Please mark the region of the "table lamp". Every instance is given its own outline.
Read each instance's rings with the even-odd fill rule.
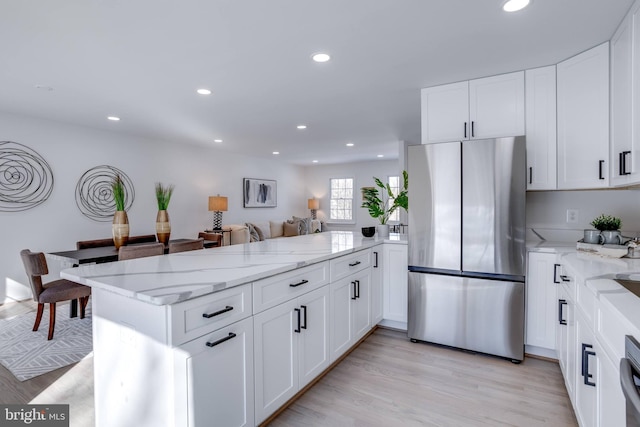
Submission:
[[[317,209],[319,209],[319,200],[314,198],[310,198],[312,199],[308,199],[308,209],[310,209],[311,213],[311,218],[313,219],[317,219]]]
[[[228,198],[218,194],[217,196],[210,196],[208,200],[208,210],[213,212],[213,230],[218,231],[222,230],[221,223],[222,225],[222,212],[228,210]]]

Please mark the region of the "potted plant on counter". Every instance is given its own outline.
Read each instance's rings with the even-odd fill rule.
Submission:
[[[174,189],[174,185],[164,185],[161,183],[155,183],[155,191],[158,207],[158,211],[156,219],[156,228],[157,238],[159,242],[167,244],[169,240],[171,231],[170,221],[167,209]]]
[[[116,175],[111,185],[112,194],[116,209],[112,224],[112,234],[116,250],[127,244],[129,236],[129,226],[127,214],[125,210],[126,196],[126,192],[125,187],[120,175]]]
[[[603,244],[622,244],[622,238],[620,230],[622,222],[620,218],[609,215],[602,214],[597,217],[590,223],[595,229],[599,230],[603,238]]]
[[[367,209],[371,217],[379,220],[380,224],[377,228],[379,237],[388,237],[389,233],[388,221],[390,216],[396,209],[401,208],[408,210],[408,174],[406,170],[402,172],[402,185],[397,194],[394,195],[390,185],[387,182],[386,186],[379,178],[373,178],[377,187],[366,187],[362,189],[363,199],[362,207]]]

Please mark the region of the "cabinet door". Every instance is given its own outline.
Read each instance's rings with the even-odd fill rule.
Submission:
[[[383,286],[384,286],[384,319],[391,320],[404,323],[406,325],[407,320],[408,304],[408,249],[406,245],[386,244],[383,249],[384,255]]]
[[[526,292],[526,329],[525,344],[538,347],[554,350],[556,349],[556,327],[558,315],[558,306],[556,296],[556,285],[554,279],[556,254],[530,252],[528,256]]]
[[[598,362],[597,371],[598,377],[596,380],[597,386],[598,404],[597,425],[603,427],[626,427],[626,406],[625,398],[620,385],[619,362],[615,363],[610,360],[596,339],[597,364]]]
[[[632,48],[633,28],[631,24],[631,16],[627,16],[623,21],[611,40],[611,143],[610,157],[612,166],[611,171],[611,185],[626,185],[629,181],[632,173],[640,172],[634,168],[633,161],[637,156],[632,149]]]
[[[297,339],[298,333],[293,332],[298,329],[296,306],[296,300],[279,305],[254,316],[255,401],[255,412],[256,424],[260,423],[298,392],[298,358]]]
[[[217,424],[227,426],[254,426],[253,324],[252,319],[248,318],[188,343],[175,350],[178,359],[186,356],[187,383],[188,387],[186,392],[188,425],[192,427],[210,425],[212,419]]]
[[[351,301],[353,306],[352,311],[353,344],[354,343],[365,335],[370,329],[370,307],[371,285],[370,271],[367,270],[355,275],[352,280],[355,285],[356,299]]]
[[[370,326],[372,327],[378,324],[383,318],[383,274],[385,262],[383,254],[383,246],[378,246],[372,251],[373,259],[373,263],[371,273],[371,322]]]
[[[329,366],[330,362],[329,341],[329,309],[330,289],[328,285],[298,298],[298,307],[301,311],[301,332],[298,337],[299,361],[299,388],[302,388]]]
[[[348,350],[353,342],[352,323],[352,298],[355,298],[354,289],[352,282],[349,278],[345,278],[330,284],[330,293],[331,299],[330,304],[331,322],[330,320],[331,363],[336,360],[347,350]]]
[[[578,420],[580,426],[585,427],[596,426],[597,393],[598,367],[597,359],[600,355],[595,350],[595,336],[588,323],[579,310],[576,310],[575,322],[576,338],[575,344],[576,346],[575,362],[576,382],[574,406]]]
[[[556,66],[550,66],[525,71],[526,113],[527,181],[527,190],[547,190],[556,189],[556,173],[557,169],[556,160],[557,143],[556,120]]]
[[[471,139],[481,139],[510,136],[525,135],[524,72],[517,72],[473,80],[469,81],[469,112],[471,123]]]
[[[558,189],[568,189],[600,188],[608,186],[609,167],[609,51],[607,42],[558,64],[557,68],[558,164]]]
[[[574,401],[575,381],[575,357],[576,353],[575,348],[575,327],[574,312],[575,308],[573,300],[571,299],[567,290],[563,285],[557,285],[558,305],[558,320],[556,332],[556,344],[558,355],[559,364],[563,373],[568,394],[572,402]]]
[[[422,144],[441,142],[460,141],[469,138],[470,133],[469,112],[469,88],[468,81],[422,89],[421,96]]]

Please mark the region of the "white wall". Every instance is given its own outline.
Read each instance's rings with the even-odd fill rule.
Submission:
[[[53,192],[46,202],[30,210],[14,213],[0,212],[0,302],[7,297],[15,299],[29,298],[31,294],[19,253],[24,248],[43,252],[75,249],[75,241],[111,237],[111,222],[96,222],[84,216],[76,206],[75,187],[82,174],[91,168],[100,165],[111,165],[123,170],[132,180],[135,190],[135,201],[128,213],[131,235],[155,234],[155,220],[157,209],[153,183],[175,184],[175,191],[168,209],[172,227],[172,238],[196,238],[199,230],[212,227],[212,213],[208,212],[208,196],[219,194],[229,197],[229,210],[223,214],[223,225],[263,219],[285,219],[293,215],[302,216],[307,214],[303,168],[272,160],[235,154],[211,147],[202,147],[180,142],[173,144],[19,116],[0,113],[0,141],[12,141],[20,143],[38,152],[52,167],[54,179]],[[242,181],[243,177],[277,179],[278,187],[277,207],[244,209],[242,205]]]
[[[549,241],[576,241],[583,237],[583,229],[592,228],[589,224],[593,219],[601,214],[613,215],[621,218],[623,236],[635,237],[640,228],[640,190],[594,190],[592,191],[559,191],[527,192],[527,229],[534,229]],[[578,211],[577,223],[567,223],[566,213],[567,209],[574,209]],[[530,232],[527,237],[536,239]]]
[[[385,183],[387,176],[400,175],[402,170],[399,166],[398,160],[382,160],[376,161],[329,165],[313,165],[305,168],[305,180],[308,198],[314,197],[320,199],[320,208],[317,213],[320,220],[328,222],[329,212],[329,198],[330,178],[354,178],[355,197],[354,202],[355,206],[354,213],[355,224],[328,224],[330,230],[347,230],[360,231],[361,227],[378,225],[378,219],[373,219],[368,213],[366,209],[360,207],[362,203],[361,187],[376,186],[373,177],[378,177]],[[409,182],[411,186],[411,176]]]

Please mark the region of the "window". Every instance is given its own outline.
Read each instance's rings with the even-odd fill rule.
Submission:
[[[331,192],[330,190],[330,220],[337,222],[353,222],[353,178],[332,178],[330,181]]]
[[[388,176],[388,182],[393,194],[398,194],[400,190],[400,176]],[[389,222],[399,222],[400,218],[400,209],[396,209],[389,217]],[[394,198],[389,198],[388,202],[388,209],[392,206],[394,202]]]

